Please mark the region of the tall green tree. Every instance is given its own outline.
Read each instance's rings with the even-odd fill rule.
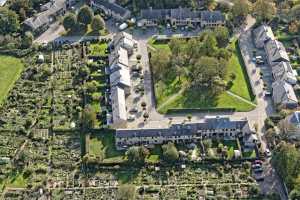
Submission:
[[[100,15],[96,15],[95,17],[94,15],[93,21],[92,19],[91,26],[93,31],[98,31],[102,30],[105,26],[105,23],[103,19]]]
[[[275,3],[271,0],[258,0],[254,3],[253,8],[253,12],[257,19],[260,20],[264,21],[271,20],[275,15],[277,10],[276,7]]]
[[[126,156],[127,155],[129,161],[133,163],[137,162],[138,163],[142,163],[146,160],[145,159],[149,154],[149,150],[143,146],[134,146],[130,147],[126,152]]]
[[[68,14],[64,16],[63,23],[64,28],[67,30],[71,30],[75,28],[77,24],[77,20],[75,14],[71,13],[68,13]]]
[[[250,10],[250,2],[247,0],[235,0],[231,10],[233,17],[236,18],[245,19],[248,14],[249,14]]]
[[[177,149],[175,145],[173,144],[175,143],[170,142],[169,143],[162,146],[163,152],[163,156],[166,161],[173,162],[178,160],[179,156],[178,150]]]
[[[229,32],[227,27],[223,26],[219,26],[215,28],[214,31],[215,36],[219,47],[224,47],[228,44],[229,38]]]
[[[22,39],[22,46],[23,48],[27,48],[31,47],[33,42],[34,38],[33,34],[29,31],[25,32],[25,33]]]
[[[91,23],[94,15],[93,16],[93,11],[90,7],[85,5],[86,6],[81,7],[77,15],[77,21],[80,23],[85,25],[86,26]]]
[[[19,21],[18,16],[14,11],[10,10],[9,9],[5,7],[1,7],[0,10],[0,36],[1,34],[3,35],[10,34],[16,32],[20,28],[20,24]]]

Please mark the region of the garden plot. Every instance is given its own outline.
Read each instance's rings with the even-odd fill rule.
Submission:
[[[24,137],[26,136],[19,135],[15,132],[11,131],[1,131],[0,134],[0,147],[1,145],[0,152],[0,158],[3,157],[13,158],[14,154],[15,156],[16,151],[24,142],[26,138]]]
[[[51,155],[50,154],[51,162],[51,170],[49,176],[48,183],[49,187],[54,188],[58,186],[74,186],[74,178],[75,170],[79,168],[80,160],[80,140],[79,133],[75,132],[65,132],[63,133],[56,133],[53,137],[49,144]]]

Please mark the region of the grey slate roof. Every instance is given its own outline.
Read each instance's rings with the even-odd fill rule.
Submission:
[[[174,9],[142,9],[141,12],[141,18],[144,19],[151,19],[164,20],[169,18],[178,19],[183,19],[192,18],[190,19],[196,18],[200,18],[201,16],[201,11],[194,11],[189,8],[178,8]]]
[[[66,5],[65,0],[55,0],[51,5],[47,4],[46,7],[49,7],[49,9],[45,11],[40,13],[36,16],[34,16],[25,20],[24,23],[25,24],[30,27],[31,27],[31,29],[35,30],[49,23],[50,17],[54,15],[59,11],[66,8]]]
[[[94,0],[94,3],[100,5],[101,5],[110,10],[121,15],[122,16],[124,16],[129,10],[115,3],[111,3],[107,0]]]
[[[201,20],[204,21],[225,21],[225,18],[220,11],[202,11],[201,14]]]
[[[171,14],[170,9],[142,9],[141,12],[141,18],[146,19],[154,19],[161,20],[166,18],[170,16]]]
[[[232,129],[241,129],[247,125],[248,121],[246,120],[231,121],[229,118],[225,117],[217,117],[213,118],[207,118],[202,122],[196,123],[174,124],[169,128],[146,129],[120,129],[116,130],[116,137],[122,138],[135,137],[157,137],[162,136],[166,137],[171,136],[180,136],[184,135],[188,136],[190,135],[194,135],[198,133],[202,130],[209,130]]]

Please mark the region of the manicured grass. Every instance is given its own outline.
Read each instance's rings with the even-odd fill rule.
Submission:
[[[155,91],[157,103],[158,112],[165,114],[169,109],[174,108],[178,109],[179,108],[234,108],[238,111],[249,111],[254,109],[254,106],[231,95],[225,92],[217,96],[212,95],[207,92],[209,91],[194,91],[197,89],[185,89],[184,85],[186,85],[187,81],[181,77],[181,81],[178,77],[173,78],[175,76],[171,71],[169,75],[163,81],[159,81],[155,83]],[[248,84],[247,74],[239,49],[238,44],[236,39],[230,44],[233,52],[231,57],[229,61],[227,75],[226,79],[228,80],[230,78],[230,74],[234,73],[236,76],[235,80],[233,81],[233,85],[230,89],[231,92],[247,100],[251,101],[251,87],[249,83]],[[147,43],[154,48],[163,50],[170,51],[170,49],[167,43],[158,43],[151,39]]]
[[[104,56],[106,54],[105,51],[106,50],[108,46],[107,43],[94,43],[96,44],[91,44],[89,47],[91,52],[90,55],[95,56]]]
[[[103,146],[103,145],[100,139],[99,141],[97,137],[95,138],[90,138],[89,145],[89,154],[92,156],[98,157],[98,156],[102,157],[103,155],[103,150],[102,152]]]
[[[253,100],[251,94],[251,86],[249,82],[248,81],[248,76],[243,59],[240,52],[237,40],[233,40],[231,44],[230,43],[230,48],[233,50],[231,58],[229,60],[227,67],[227,73],[226,80],[230,80],[230,75],[235,73],[236,77],[233,82],[233,86],[230,89],[231,92],[248,100],[251,101]]]
[[[168,44],[169,43],[162,42],[158,42],[154,39],[152,38],[148,41],[148,45],[149,45],[154,48],[157,49],[159,49],[166,50],[166,51],[171,53],[171,50]]]
[[[21,60],[14,57],[8,56],[0,55],[0,105],[1,105],[6,97],[10,90],[13,86],[16,80],[19,78],[24,66],[23,65],[21,62]]]
[[[104,131],[104,132],[97,134],[95,134],[91,135],[89,143],[89,154],[97,156],[98,155],[103,158],[103,162],[112,162],[117,161],[124,160],[124,152],[122,151],[117,151],[115,147],[115,141],[113,133],[110,131]]]

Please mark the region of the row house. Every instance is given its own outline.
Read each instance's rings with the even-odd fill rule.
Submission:
[[[239,120],[232,120],[228,117],[221,117],[218,116],[214,117],[206,117],[203,121],[195,123],[173,124],[167,128],[156,128],[127,129],[116,129],[116,146],[119,150],[127,148],[134,145],[148,145],[161,144],[166,143],[170,141],[176,143],[187,143],[196,142],[206,138],[212,138],[229,140],[237,138],[242,138],[252,134],[248,121],[247,119]]]
[[[90,6],[94,9],[98,9],[104,12],[106,16],[109,16],[119,21],[124,21],[129,18],[130,18],[131,14],[131,12],[127,9],[115,3],[105,0],[91,0],[90,2]]]
[[[137,26],[145,26],[147,27],[156,26],[162,23],[170,23],[171,26],[180,26],[195,25],[199,25],[203,27],[213,27],[223,25],[225,25],[225,18],[220,11],[200,11],[192,10],[188,8],[166,9],[155,9],[149,8],[151,9],[145,9],[141,10],[141,14],[140,19]]]
[[[293,71],[288,54],[284,46],[280,41],[276,40],[272,31],[271,27],[266,25],[262,25],[253,31],[254,41],[257,48],[264,48],[266,54],[266,58],[268,63],[272,70],[272,74],[274,81],[272,85],[273,96],[273,101],[275,105],[280,107],[292,109],[298,107],[298,100],[294,91],[293,87],[297,82],[297,73],[294,69]]]
[[[114,36],[112,42],[109,44],[111,52],[109,56],[109,66],[106,70],[107,74],[109,74],[110,80],[111,94],[110,96],[112,108],[112,121],[113,119],[112,126],[114,128],[127,128],[127,118],[126,99],[130,94],[131,88],[131,84],[129,64],[129,57],[132,53],[136,43],[133,39],[132,35],[122,32]]]

